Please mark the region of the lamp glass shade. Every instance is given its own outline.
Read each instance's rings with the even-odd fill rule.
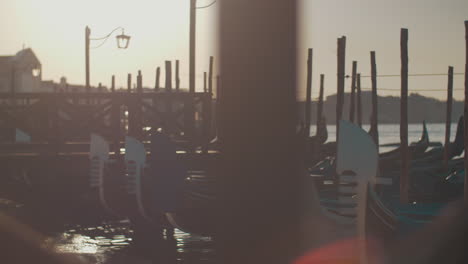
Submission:
[[[123,49],[129,48],[128,47],[130,39],[130,36],[124,34],[116,35],[117,43],[118,48]]]

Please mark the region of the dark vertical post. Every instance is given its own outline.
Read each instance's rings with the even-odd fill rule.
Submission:
[[[345,59],[346,39],[345,35],[344,37],[339,38],[338,41],[337,67],[337,95],[336,118],[336,141],[338,141],[339,122],[342,118],[343,107],[344,103],[344,95],[345,73]]]
[[[208,84],[208,90],[209,94],[208,99],[209,103],[207,105],[207,112],[208,132],[208,141],[210,141],[212,137],[212,135],[214,131],[212,131],[214,126],[213,123],[214,122],[213,117],[213,71],[214,57],[210,55],[209,63]]]
[[[196,0],[190,0],[190,18],[189,47],[189,92],[194,94],[195,90],[195,68],[196,52],[195,54],[196,46]]]
[[[112,75],[111,80],[111,92],[115,92],[115,75]]]
[[[300,208],[304,208],[302,194],[303,178],[299,173],[299,159],[294,139],[297,115],[296,108],[296,1],[264,0],[237,0],[233,1],[220,1],[220,39],[222,83],[220,118],[220,127],[223,137],[220,142],[222,150],[219,163],[219,189],[220,217],[217,241],[220,258],[217,262],[226,264],[281,263],[292,263],[301,249]],[[258,54],[274,54],[274,56],[262,56],[261,60],[257,59]],[[287,236],[283,236],[285,227],[288,227]],[[271,112],[275,112],[275,118],[271,119]],[[277,160],[282,162],[271,162]]]
[[[209,65],[208,85],[208,90],[212,98],[213,90],[213,66],[214,60],[213,56],[210,56]]]
[[[155,82],[155,86],[154,91],[157,92],[159,91],[160,87],[160,67],[157,67],[156,71]],[[156,94],[152,94],[152,105],[155,110],[157,106]],[[154,116],[157,115],[156,111],[153,111],[152,113]],[[156,124],[152,124],[152,128],[154,125]]]
[[[375,51],[371,51],[371,71],[372,101],[371,122],[370,133],[378,149],[379,145],[378,121],[378,107],[377,86],[377,79],[376,58]]]
[[[404,28],[401,31],[401,99],[400,135],[401,145],[401,161],[400,198],[400,203],[408,203],[409,201],[408,193],[409,179],[409,164],[408,141],[408,83],[408,30]]]
[[[127,108],[127,129],[128,135],[133,136],[133,132],[132,130],[134,126],[133,122],[134,118],[134,103],[131,96],[131,92],[132,86],[131,88],[132,80],[132,75],[129,73],[128,72],[127,79],[127,90],[129,94],[129,97],[126,98],[125,101]]]
[[[127,90],[130,94],[131,92],[131,87],[132,77],[130,73],[127,75]]]
[[[350,122],[355,123],[355,103],[356,85],[356,79],[357,65],[357,61],[353,61],[352,66],[352,78],[351,89],[350,108],[350,116],[349,118]]]
[[[307,81],[306,92],[305,113],[304,117],[305,119],[305,133],[308,138],[310,136],[311,116],[311,111],[312,89],[312,70],[313,64],[312,66],[313,58],[313,49],[309,48],[308,50],[307,71]]]
[[[208,92],[207,81],[207,72],[204,72],[204,84],[203,89],[204,93],[207,93]]]
[[[218,74],[216,77],[216,94],[215,113],[215,120],[216,126],[215,124],[216,132],[216,136],[218,141],[220,141],[222,136],[221,137],[221,133],[219,129],[219,120],[220,98],[221,88],[220,77]]]
[[[115,95],[115,77],[116,76],[112,75],[111,88],[111,93],[112,93],[111,97],[112,103],[111,116],[112,136],[111,134],[112,146],[112,150],[116,155],[120,154],[121,123],[120,108],[120,102]]]
[[[165,80],[165,88],[166,92],[172,92],[172,68],[171,61],[165,61],[165,74],[166,72]]]
[[[180,81],[179,64],[179,60],[176,60],[175,71],[175,88],[176,92],[179,92],[180,88]]]
[[[166,61],[165,64],[165,74],[166,72],[165,81],[165,88],[166,92],[165,96],[166,100],[166,110],[165,108],[166,116],[165,114],[166,119],[164,123],[165,127],[164,128],[168,134],[172,131],[172,103],[173,105],[172,98],[172,66],[171,61]]]
[[[134,112],[134,136],[140,140],[143,140],[143,114],[141,102],[143,93],[142,76],[141,72],[139,69],[137,77],[136,94],[134,98],[134,104],[133,108]]]
[[[323,110],[324,92],[324,86],[325,76],[326,75],[322,74],[320,76],[320,87],[319,98],[317,108],[316,132],[317,130],[317,133],[320,126],[321,120],[323,117]]]
[[[468,117],[468,20],[464,22],[465,26],[465,30],[466,50],[465,73],[465,94],[464,115],[464,133],[465,155],[465,172],[468,171]],[[468,202],[468,173],[465,173],[464,190],[464,199],[466,205]]]
[[[195,103],[194,99],[195,87],[195,79],[196,71],[195,67],[196,63],[196,6],[197,0],[190,0],[190,16],[189,45],[189,88],[190,100],[185,100],[185,104],[184,106],[185,110],[184,119],[185,133],[189,143],[188,151],[192,151],[194,149],[195,133]]]
[[[447,94],[446,125],[445,137],[444,152],[444,167],[447,171],[448,167],[448,160],[450,144],[451,124],[452,107],[453,97],[453,67],[449,65],[448,72],[448,79]]]
[[[155,91],[159,91],[160,87],[160,67],[157,67],[156,71],[155,84]]]
[[[204,72],[204,93],[202,99],[203,104],[202,111],[203,129],[202,133],[203,133],[202,137],[203,141],[202,148],[204,153],[206,153],[208,149],[209,137],[210,132],[209,128],[210,118],[209,112],[210,110],[208,105],[211,103],[210,101],[207,84],[207,72]]]
[[[142,77],[141,70],[138,71],[137,80],[137,91],[135,91],[139,94],[141,94],[143,91],[142,81]]]
[[[361,99],[362,101],[361,94],[361,74],[357,74],[357,80],[356,78],[357,85],[356,83],[357,93],[357,120],[359,127],[362,127],[362,104]]]
[[[87,26],[86,25],[85,32],[85,62],[86,86],[86,92],[89,93],[90,91],[90,57],[89,59],[90,53],[90,37],[91,31],[89,27]]]
[[[320,78],[320,87],[318,103],[317,108],[316,132],[316,136],[319,138],[322,136],[324,131],[321,129],[326,129],[326,127],[322,127],[322,126],[326,126],[326,122],[324,122],[323,109],[324,91],[324,87],[325,75],[321,73]],[[321,146],[322,141],[316,140],[318,141],[315,141],[314,149],[312,151],[314,160],[318,160],[320,158]]]

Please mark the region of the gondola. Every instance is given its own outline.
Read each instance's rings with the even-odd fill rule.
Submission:
[[[145,163],[139,162],[135,171],[141,171],[142,173],[135,173],[134,190],[133,195],[137,200],[140,216],[147,220],[160,225],[165,228],[176,228],[183,231],[208,236],[214,233],[215,196],[210,191],[208,187],[204,187],[203,180],[199,180],[193,175],[188,175],[184,167],[176,157],[176,151],[175,144],[166,136],[161,133],[157,133],[151,136],[151,157],[146,161],[146,151],[142,143],[132,137],[126,140],[131,143],[133,150],[140,160],[145,160]]]
[[[464,150],[464,118],[465,117],[461,116],[458,121],[456,133],[454,141],[449,142],[448,149],[448,158],[449,160],[462,154]],[[442,161],[445,149],[445,146],[441,147],[436,147],[428,151],[422,156],[415,159],[414,163],[420,164],[421,163],[430,163],[436,161]]]
[[[316,184],[319,189],[332,185],[336,177],[335,170],[335,157],[329,156],[320,161],[313,167],[309,169],[309,175],[316,179]],[[421,156],[431,143],[430,143],[426,125],[423,121],[423,130],[421,138],[416,142],[412,142],[409,150],[412,156],[417,157]],[[388,167],[393,168],[398,167],[400,156],[400,148],[395,148],[397,149],[391,151],[379,154],[380,166],[384,168]]]
[[[420,226],[431,221],[434,216],[436,216],[445,205],[447,201],[439,202],[428,202],[424,203],[416,202],[406,205],[399,204],[399,195],[394,186],[399,184],[391,179],[378,176],[377,169],[372,173],[372,168],[378,168],[372,162],[375,158],[371,157],[375,153],[375,149],[363,147],[366,140],[371,140],[363,130],[342,120],[343,128],[340,128],[340,142],[337,155],[337,171],[339,182],[339,186],[337,194],[334,199],[324,199],[322,194],[320,201],[323,207],[338,215],[342,215],[338,208],[345,208],[345,211],[353,211],[348,208],[354,208],[354,212],[353,217],[357,217],[356,209],[363,198],[361,197],[366,197],[366,217],[369,217],[369,228],[373,228],[373,223],[379,218],[383,227],[381,231],[383,235],[388,233],[395,237],[399,234],[404,234],[409,230],[415,229]],[[352,178],[354,182],[354,187],[347,187],[340,189],[343,179],[347,179],[348,183]],[[460,175],[463,171],[459,170],[457,175],[452,175],[452,184],[460,184]],[[369,187],[365,194],[358,195],[363,185]],[[341,197],[351,196],[355,199],[348,199],[347,203],[340,202]],[[368,173],[358,172],[362,167],[367,168]],[[464,164],[459,160],[453,160],[454,164]],[[456,187],[462,190],[462,185]],[[359,147],[359,152],[354,151]]]
[[[100,208],[104,212],[107,219],[132,219],[141,223],[141,212],[139,212],[138,199],[134,196],[136,188],[130,189],[133,185],[132,181],[136,178],[135,174],[141,173],[135,170],[135,165],[138,161],[138,157],[134,153],[136,152],[130,147],[132,142],[126,142],[126,149],[125,156],[115,155],[113,159],[109,157],[109,143],[102,137],[96,134],[92,134],[90,144],[90,160],[91,164],[90,169],[90,186],[96,198],[99,202]]]
[[[421,138],[416,142],[411,143],[408,150],[412,158],[415,159],[422,157],[431,144],[425,121],[423,121],[423,130]],[[401,148],[399,145],[396,149],[386,152],[379,154],[379,166],[381,170],[385,170],[397,167],[400,161],[401,155]]]
[[[346,223],[356,224],[356,220],[363,214],[364,208],[360,201],[365,198],[366,193],[365,188],[372,175],[377,174],[378,164],[378,154],[376,146],[365,131],[358,127],[346,121],[340,121],[340,128],[338,132],[340,140],[338,143],[336,162],[337,183],[336,196],[331,198],[325,197],[323,191],[319,192],[321,208],[325,216],[337,223],[342,225]]]

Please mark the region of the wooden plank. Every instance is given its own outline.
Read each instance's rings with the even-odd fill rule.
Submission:
[[[447,171],[448,170],[448,166],[449,152],[450,145],[451,123],[452,110],[453,96],[453,67],[449,65],[448,72],[448,83],[447,88],[446,119],[445,139],[444,150],[444,167]]]
[[[401,50],[401,99],[400,122],[400,130],[401,165],[400,188],[400,203],[408,203],[409,179],[409,168],[410,160],[409,162],[408,143],[408,30],[402,27],[401,32],[401,40],[400,44]]]

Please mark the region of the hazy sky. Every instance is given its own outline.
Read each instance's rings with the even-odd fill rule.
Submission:
[[[155,67],[164,65],[164,61],[179,59],[181,63],[181,87],[188,87],[188,56],[189,0],[136,0],[130,1],[112,0],[40,0],[3,0],[0,12],[0,33],[3,37],[0,47],[0,55],[14,54],[24,46],[33,48],[43,65],[43,79],[58,81],[61,76],[66,76],[70,83],[84,83],[84,29],[87,24],[92,28],[92,37],[102,37],[118,26],[123,26],[132,39],[128,50],[117,50],[114,36],[100,48],[91,50],[91,83],[96,86],[99,81],[108,86],[112,74],[116,75],[118,87],[126,85],[126,73],[135,73],[141,69],[144,76],[143,81],[145,86],[153,86]],[[400,27],[409,28],[410,73],[446,73],[448,65],[453,65],[456,72],[464,72],[465,39],[463,21],[468,19],[468,1],[462,0],[299,0],[300,8],[299,75],[300,95],[305,90],[306,48],[314,47],[314,64],[313,97],[317,96],[320,72],[326,74],[326,94],[336,92],[336,38],[343,35],[347,35],[347,58],[346,73],[351,73],[351,60],[358,60],[358,71],[369,76],[370,50],[376,50],[378,74],[398,74],[400,70],[399,43]],[[197,90],[202,89],[203,74],[208,68],[209,55],[217,56],[217,45],[216,40],[218,3],[211,7],[197,11]],[[443,77],[410,77],[410,90],[427,89],[445,89],[447,80]],[[400,78],[378,78],[378,87],[384,89],[399,89]],[[455,89],[463,88],[463,75],[455,77]],[[445,92],[422,92],[427,96],[445,97]],[[398,91],[382,91],[378,94],[398,95]],[[199,0],[199,6],[209,4],[213,0]],[[455,98],[461,99],[463,91],[454,91]],[[361,83],[364,88],[371,86],[368,78]],[[350,80],[347,80],[346,89],[350,89]],[[92,47],[100,43],[93,42]]]
[[[301,15],[302,34],[301,45],[301,52],[310,47],[314,48],[314,97],[318,92],[319,73],[326,74],[326,88],[329,93],[336,91],[336,57],[337,37],[343,35],[347,36],[346,67],[347,74],[351,73],[352,60],[358,61],[358,71],[365,75],[370,75],[370,50],[376,50],[377,74],[400,74],[400,29],[404,27],[409,29],[409,73],[447,73],[449,65],[455,66],[455,72],[464,72],[465,56],[465,43],[464,20],[468,20],[468,1],[464,0],[313,0],[302,0]],[[419,89],[446,89],[447,77],[410,77],[409,86],[410,92]],[[378,87],[382,89],[400,89],[400,77],[396,78],[378,78]],[[463,88],[463,75],[454,77],[454,88]],[[446,92],[423,92],[422,94],[442,98],[446,98]],[[379,94],[399,95],[399,91],[384,91],[380,90]],[[362,87],[370,88],[370,78],[362,80]],[[463,99],[463,91],[454,91],[454,98]],[[306,53],[299,58],[306,65]],[[350,90],[350,80],[346,81],[346,90]],[[305,81],[302,82],[302,92],[305,88]]]

